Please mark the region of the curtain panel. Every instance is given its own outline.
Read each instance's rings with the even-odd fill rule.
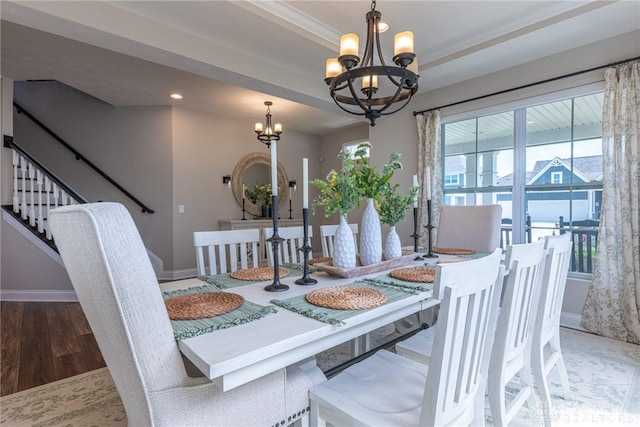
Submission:
[[[440,209],[443,200],[442,185],[442,178],[440,120],[440,110],[432,110],[416,116],[418,131],[418,183],[421,187],[419,193],[419,207],[418,224],[423,227],[428,224],[427,199],[427,190],[426,186],[428,172],[430,177],[432,204],[432,214],[431,221],[434,226],[438,225]],[[420,247],[427,247],[428,243],[428,230],[424,228],[419,228],[417,232],[422,234],[419,240]],[[432,243],[435,245],[437,234],[437,228],[434,228],[432,234]]]
[[[607,69],[605,73],[606,86],[604,95],[602,144],[603,148],[603,193],[600,225],[594,272],[583,311],[581,324],[585,329],[604,336],[633,343],[640,344],[640,220],[639,210],[640,196],[639,140],[640,128],[640,62],[634,62]]]

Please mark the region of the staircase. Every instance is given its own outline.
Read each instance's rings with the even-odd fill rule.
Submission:
[[[1,206],[4,210],[16,218],[51,248],[57,251],[47,220],[50,210],[64,205],[87,203],[86,199],[79,195],[49,171],[13,141],[13,137],[4,135],[4,146],[12,150],[12,204]]]

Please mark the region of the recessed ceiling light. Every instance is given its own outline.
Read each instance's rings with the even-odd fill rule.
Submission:
[[[183,99],[183,96],[181,94],[177,93],[173,93],[169,95],[171,99],[179,100]]]

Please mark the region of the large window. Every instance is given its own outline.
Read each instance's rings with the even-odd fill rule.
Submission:
[[[443,164],[444,204],[466,205],[499,204],[503,207],[503,242],[520,243],[537,240],[544,235],[571,233],[574,237],[575,252],[571,271],[590,273],[597,242],[597,232],[602,196],[602,152],[601,129],[603,93],[592,94],[444,124],[442,130],[444,160]]]

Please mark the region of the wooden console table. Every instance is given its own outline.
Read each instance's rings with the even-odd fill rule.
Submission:
[[[266,250],[271,250],[271,247],[267,244],[265,244],[264,233],[264,229],[267,228],[273,227],[273,219],[249,219],[245,220],[219,220],[219,230],[233,230],[258,228],[260,231],[259,256],[258,261],[260,265],[267,265],[267,255]],[[278,227],[303,226],[303,221],[301,217],[300,219],[278,219]]]

